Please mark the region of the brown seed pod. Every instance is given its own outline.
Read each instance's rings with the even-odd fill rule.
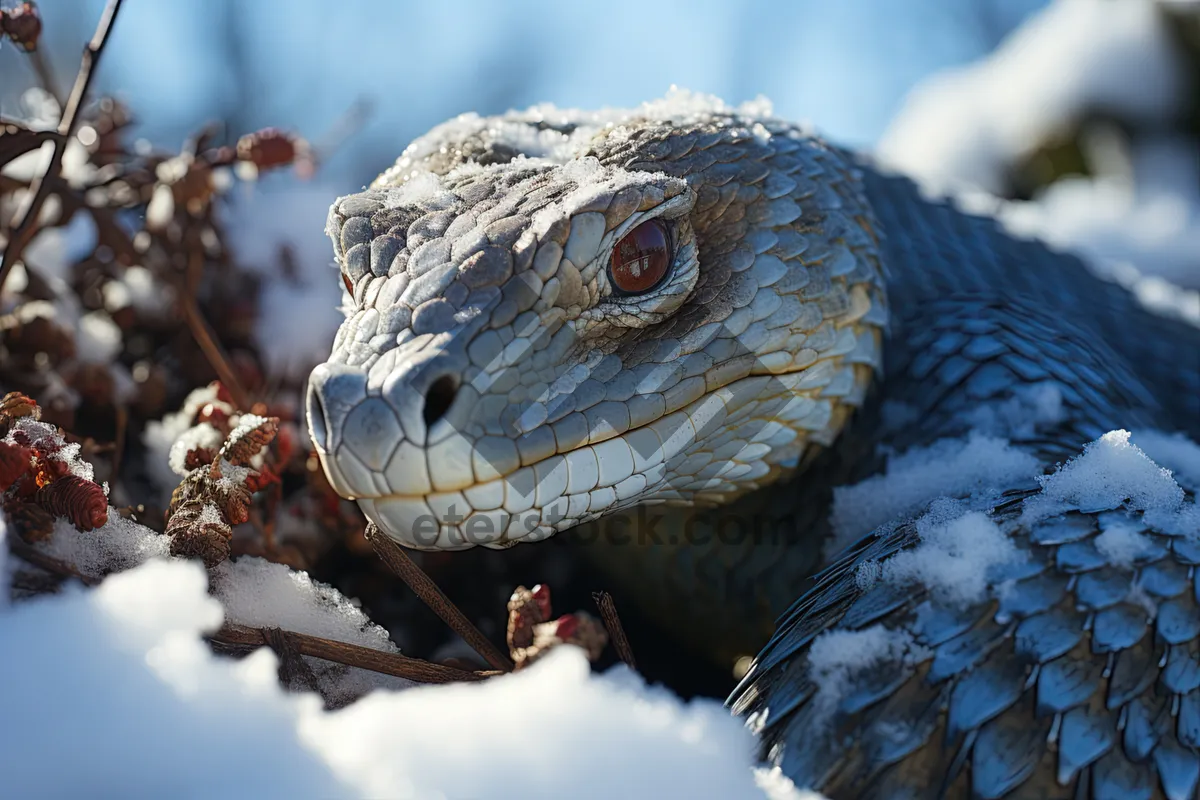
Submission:
[[[107,496],[98,484],[74,475],[66,475],[39,489],[35,498],[37,503],[57,517],[65,517],[82,533],[102,526],[107,523],[108,509]]]
[[[229,558],[232,530],[214,506],[197,501],[190,501],[177,509],[168,519],[165,533],[172,537],[170,551],[172,555],[188,558],[197,557],[202,559],[207,568],[212,568]]]
[[[246,414],[241,417],[237,426],[231,433],[221,449],[221,458],[237,466],[244,466],[274,439],[279,429],[279,417],[264,417],[251,414]]]
[[[297,135],[274,128],[267,128],[243,136],[238,140],[236,152],[238,160],[251,163],[260,170],[290,165],[299,158],[307,155],[308,145],[306,141]]]
[[[5,491],[30,470],[33,453],[29,448],[14,443],[0,442],[0,491]]]
[[[36,420],[40,420],[41,410],[37,402],[25,394],[18,392],[8,392],[0,402],[0,417],[6,418],[10,421],[27,416],[31,416]]]
[[[28,0],[12,8],[6,9],[0,9],[0,30],[10,38],[18,47],[27,52],[36,51],[42,28],[42,23],[40,14],[34,2]]]

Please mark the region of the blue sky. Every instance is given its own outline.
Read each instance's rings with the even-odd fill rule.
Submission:
[[[568,106],[628,105],[663,94],[671,84],[717,94],[734,103],[765,93],[781,116],[812,121],[830,137],[864,147],[876,140],[912,85],[929,73],[977,58],[1043,0],[797,0],[788,3],[759,0],[668,2],[614,0],[592,3],[476,0],[419,4],[373,0],[292,0],[286,3],[262,0],[127,0],[99,78],[103,89],[120,91],[136,110],[145,136],[168,147],[209,119],[222,118],[240,130],[279,124],[316,138],[359,97],[374,102],[371,121],[327,166],[345,180],[360,184],[388,163],[409,139],[449,116],[471,109],[488,114],[545,100]],[[42,3],[49,48],[65,86],[74,68],[79,50],[101,8],[103,0],[58,0]],[[13,88],[29,79],[21,55],[8,46],[0,54],[0,111],[13,105]]]

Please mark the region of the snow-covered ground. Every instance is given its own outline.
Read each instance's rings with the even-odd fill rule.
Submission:
[[[200,638],[226,621],[276,626],[385,650],[395,649],[384,633],[338,592],[276,564],[247,557],[207,575],[199,564],[164,558],[153,533],[111,512],[108,526],[86,535],[60,523],[51,553],[97,552],[96,541],[108,540],[107,558],[84,562],[92,568],[149,559],[87,591],[79,586],[0,610],[0,662],[7,666],[0,687],[0,749],[5,753],[0,792],[5,797],[117,796],[272,797],[742,797],[803,798],[783,777],[753,766],[753,738],[714,700],[680,701],[663,688],[649,687],[623,666],[595,676],[581,650],[565,647],[520,673],[477,684],[413,688],[396,679],[343,710],[328,713],[314,694],[286,694],[277,684],[275,655],[263,648],[240,662],[214,656]],[[347,675],[340,678],[351,691],[379,685],[380,675]],[[51,768],[46,751],[59,754]],[[7,550],[0,546],[0,571]]]
[[[885,164],[917,178],[930,194],[957,194],[973,208],[994,214],[1018,234],[1037,237],[1084,255],[1099,272],[1132,282],[1129,268],[1192,288],[1200,288],[1200,142],[1171,132],[1195,90],[1185,60],[1167,28],[1160,3],[1150,0],[1055,0],[1002,43],[993,54],[971,65],[930,77],[915,89],[878,144],[877,154]],[[1009,170],[1038,148],[1088,117],[1116,118],[1141,130],[1131,141],[1114,128],[1094,127],[1084,142],[1093,176],[1059,179],[1030,202],[992,202],[987,197],[1005,192]],[[1200,303],[1193,295],[1190,302],[1200,314]],[[1148,286],[1145,291],[1161,294],[1161,287]]]

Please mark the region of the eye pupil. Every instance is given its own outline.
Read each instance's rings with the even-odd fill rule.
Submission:
[[[343,272],[342,275],[342,279],[345,287],[348,293],[353,297],[354,291],[354,286],[347,274]]]
[[[667,272],[672,259],[668,235],[662,223],[657,220],[649,220],[639,225],[623,237],[613,251],[610,266],[610,275],[613,285],[623,294],[641,294],[657,286]]]

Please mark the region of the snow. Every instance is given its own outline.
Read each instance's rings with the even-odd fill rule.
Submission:
[[[95,311],[84,315],[79,321],[76,336],[76,355],[79,360],[86,363],[103,364],[111,363],[122,350],[122,334],[120,329],[105,312]]]
[[[226,196],[229,202],[220,215],[226,220],[228,244],[242,266],[263,277],[254,333],[259,353],[271,378],[303,380],[314,365],[323,362],[343,317],[340,307],[342,288],[324,230],[330,199],[344,193],[348,187],[301,181],[289,175],[269,175],[251,185],[238,186]],[[290,249],[297,274],[292,278],[281,276],[281,247]]]
[[[96,576],[137,566],[151,558],[167,556],[169,548],[169,537],[159,535],[134,521],[125,519],[115,508],[109,507],[107,524],[90,532],[81,533],[65,518],[56,519],[52,536],[47,540],[38,544],[38,548],[47,554],[72,564],[84,575]]]
[[[879,624],[860,630],[833,630],[821,634],[814,639],[809,651],[809,677],[818,688],[813,702],[823,714],[830,714],[844,695],[856,675],[870,668],[889,663],[908,665],[925,655],[907,631],[889,629]]]
[[[174,469],[177,465],[181,470],[186,452],[173,452],[177,441],[186,434],[197,437],[198,444],[204,433],[187,434],[197,413],[205,404],[217,402],[217,390],[215,386],[209,385],[195,389],[189,393],[178,411],[165,414],[161,420],[152,420],[148,422],[142,437],[142,442],[146,449],[146,459],[151,479],[166,498],[178,484],[180,475],[187,474]]]
[[[1141,532],[1144,527],[1127,518],[1102,518],[1102,532],[1095,538],[1094,543],[1098,551],[1107,558],[1110,564],[1124,568],[1131,568],[1137,558],[1152,548],[1153,542]]]
[[[6,721],[0,743],[6,754],[5,791],[13,796],[66,796],[102,792],[130,796],[158,796],[185,786],[192,796],[463,797],[639,797],[690,796],[807,798],[776,772],[753,769],[751,735],[714,700],[680,701],[661,688],[648,687],[624,666],[596,676],[579,650],[563,647],[525,671],[480,683],[376,692],[340,711],[326,712],[314,694],[285,694],[277,685],[275,656],[264,648],[239,662],[214,656],[198,637],[218,627],[225,615],[220,602],[205,592],[205,572],[196,564],[157,559],[106,580],[94,591],[71,587],[0,612],[0,657],[10,668],[0,690],[0,714]],[[57,768],[47,769],[47,743],[53,743]]]
[[[1174,479],[1186,488],[1200,494],[1200,444],[1195,443],[1181,433],[1170,434],[1153,430],[1141,430],[1133,433],[1131,440],[1155,462],[1172,471]]]
[[[991,490],[1027,480],[1037,469],[1036,458],[1013,447],[1007,440],[973,431],[966,439],[945,439],[923,448],[914,448],[890,459],[884,472],[856,484],[834,488],[831,520],[835,542],[843,546],[884,524],[915,512],[939,496],[985,495]]]
[[[879,157],[894,167],[921,178],[932,191],[943,192],[969,187],[997,194],[1003,190],[1003,168],[1088,110],[1118,109],[1133,120],[1151,122],[1169,117],[1182,103],[1187,87],[1176,51],[1152,2],[1109,2],[1105,0],[1056,0],[1006,39],[986,60],[933,77],[913,91],[878,146]]]
[[[1031,19],[983,61],[931,78],[914,90],[878,145],[880,161],[917,179],[930,195],[952,194],[973,210],[994,215],[1015,235],[1039,238],[1082,255],[1102,275],[1137,285],[1129,270],[1161,277],[1187,287],[1200,288],[1200,149],[1195,141],[1162,133],[1188,104],[1189,79],[1183,59],[1163,21],[1159,4],[1141,0],[1058,0]],[[1010,168],[1088,115],[1112,115],[1141,130],[1132,141],[1114,126],[1090,125],[1079,139],[1092,177],[1067,177],[1049,186],[1030,202],[1000,201],[988,196],[1005,194]],[[1135,290],[1145,300],[1173,300],[1166,307],[1182,305],[1151,285]],[[1191,293],[1182,300],[1186,317],[1200,320],[1200,296]]]
[[[209,423],[203,422],[186,429],[176,437],[170,448],[168,456],[168,466],[174,474],[182,477],[187,475],[189,471],[186,466],[186,456],[191,450],[201,448],[215,449],[220,448],[225,439],[222,433]]]
[[[961,504],[948,500],[941,500],[934,503],[929,513],[915,523],[921,541],[916,547],[900,552],[879,564],[867,566],[868,572],[857,577],[860,587],[874,577],[895,584],[919,583],[950,604],[961,606],[982,601],[989,592],[987,577],[991,569],[1019,562],[1023,557],[1007,534],[984,513],[977,511],[963,512]]]
[[[1130,441],[1130,432],[1117,429],[1105,434],[1097,440],[1086,445],[1082,454],[1073,458],[1050,475],[1036,478],[1042,487],[1042,494],[1025,501],[1021,522],[1028,524],[1071,509],[1094,512],[1114,509],[1125,503],[1132,509],[1170,514],[1179,511],[1184,502],[1184,493],[1169,471],[1157,465]]]

